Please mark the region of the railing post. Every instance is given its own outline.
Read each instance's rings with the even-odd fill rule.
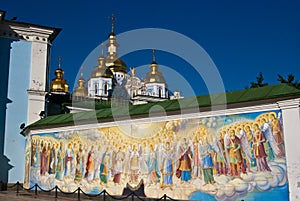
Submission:
[[[132,193],[132,201],[134,201],[134,193]]]
[[[58,186],[56,184],[55,189],[55,201],[58,197]]]
[[[37,189],[38,185],[36,183],[35,185],[35,198],[37,198]]]
[[[103,195],[103,201],[106,201],[106,190],[104,188]]]
[[[16,185],[17,187],[17,197],[19,194],[19,185],[20,185],[18,180]]]
[[[78,190],[77,194],[78,192],[78,199],[76,200],[80,201],[80,192],[81,190],[79,186],[77,192]]]
[[[167,196],[168,195],[164,194],[164,201],[166,201]]]

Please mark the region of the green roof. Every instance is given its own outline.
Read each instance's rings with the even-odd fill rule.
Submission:
[[[22,132],[23,134],[27,130],[44,128],[48,128],[64,126],[68,126],[91,123],[112,121],[116,118],[124,118],[128,117],[133,118],[148,117],[149,112],[155,115],[155,113],[161,114],[161,112],[166,112],[168,116],[180,111],[198,108],[202,111],[206,109],[207,111],[213,105],[227,105],[227,108],[234,107],[235,104],[243,103],[246,105],[254,105],[265,103],[273,103],[276,101],[283,100],[291,98],[300,97],[300,90],[287,84],[276,84],[278,85],[267,86],[259,88],[252,88],[223,93],[213,94],[175,100],[169,100],[161,102],[151,103],[139,105],[132,105],[113,107],[105,107],[99,110],[96,103],[88,103],[76,104],[76,107],[85,106],[85,107],[96,108],[94,111],[88,111],[71,114],[64,114],[46,117],[26,127]],[[105,106],[102,103],[101,106]]]

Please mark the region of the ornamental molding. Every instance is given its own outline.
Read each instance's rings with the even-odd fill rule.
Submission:
[[[279,108],[283,110],[288,109],[299,108],[300,104],[300,98],[296,98],[298,99],[292,99],[280,101],[277,102]]]
[[[51,38],[54,33],[55,33],[56,29],[52,28],[42,27],[36,26],[29,24],[17,23],[13,23],[5,21],[0,22],[0,37],[3,38],[8,38],[14,40],[25,40],[25,41],[41,43],[47,44],[51,44],[50,36]]]
[[[26,135],[29,134],[46,133],[53,132],[66,131],[70,131],[90,129],[94,129],[106,127],[120,126],[124,125],[133,124],[143,124],[153,122],[169,121],[176,120],[192,119],[197,118],[202,118],[215,116],[239,114],[255,112],[260,112],[279,109],[277,104],[276,103],[272,104],[267,104],[255,106],[244,107],[214,111],[202,112],[198,110],[190,113],[183,114],[184,111],[182,111],[182,114],[176,115],[171,115],[167,116],[167,115],[162,116],[157,115],[154,117],[143,117],[134,119],[130,119],[130,117],[117,117],[116,120],[112,119],[108,120],[103,120],[92,119],[88,122],[83,123],[81,122],[76,122],[76,113],[73,114],[74,121],[73,125],[64,126],[60,126],[55,128],[37,129],[33,129],[26,133]],[[96,119],[96,110],[95,112],[95,117]]]
[[[28,95],[35,96],[40,96],[38,97],[43,96],[41,97],[45,98],[45,96],[48,92],[41,90],[36,90],[28,89],[27,91]]]

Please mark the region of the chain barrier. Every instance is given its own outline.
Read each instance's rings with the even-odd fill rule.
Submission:
[[[142,201],[152,200],[159,201],[161,200],[166,201],[167,199],[171,201],[178,201],[170,197],[165,194],[161,197],[156,199],[143,197],[137,195],[133,190],[130,194],[126,195],[117,196],[109,194],[105,189],[100,192],[101,193],[95,194],[90,194],[85,192],[79,187],[75,190],[72,192],[66,192],[61,189],[56,185],[56,186],[48,190],[46,190],[41,187],[37,184],[35,184],[31,187],[29,188],[25,188],[19,181],[11,186],[8,188],[12,189],[16,187],[16,196],[19,196],[21,190],[29,191],[34,190],[34,196],[36,199],[38,195],[38,191],[43,191],[41,192],[49,193],[54,191],[54,197],[56,201],[58,198],[58,194],[59,192],[66,195],[73,195],[77,194],[77,201],[81,201],[81,195],[85,195],[88,199],[97,197],[103,195],[103,201],[104,201],[108,200],[105,198],[109,198],[113,200],[125,200],[129,198],[130,197],[132,201],[136,199],[138,199]]]

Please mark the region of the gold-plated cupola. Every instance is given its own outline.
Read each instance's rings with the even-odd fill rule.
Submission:
[[[155,50],[152,50],[152,62],[149,67],[151,71],[147,73],[146,78],[145,76],[144,82],[145,84],[150,83],[164,83],[166,82],[164,77],[160,71],[158,71],[159,66],[156,62],[155,54]]]
[[[65,71],[61,69],[61,60],[62,60],[59,56],[58,61],[58,67],[54,72],[56,76],[52,81],[50,85],[50,92],[63,92],[68,93],[69,89],[69,85],[67,84],[65,79],[63,78],[64,72]]]
[[[79,97],[86,97],[88,95],[88,91],[86,87],[85,86],[86,81],[85,80],[83,77],[83,73],[81,73],[80,77],[77,82],[78,86],[76,87],[73,95]]]

